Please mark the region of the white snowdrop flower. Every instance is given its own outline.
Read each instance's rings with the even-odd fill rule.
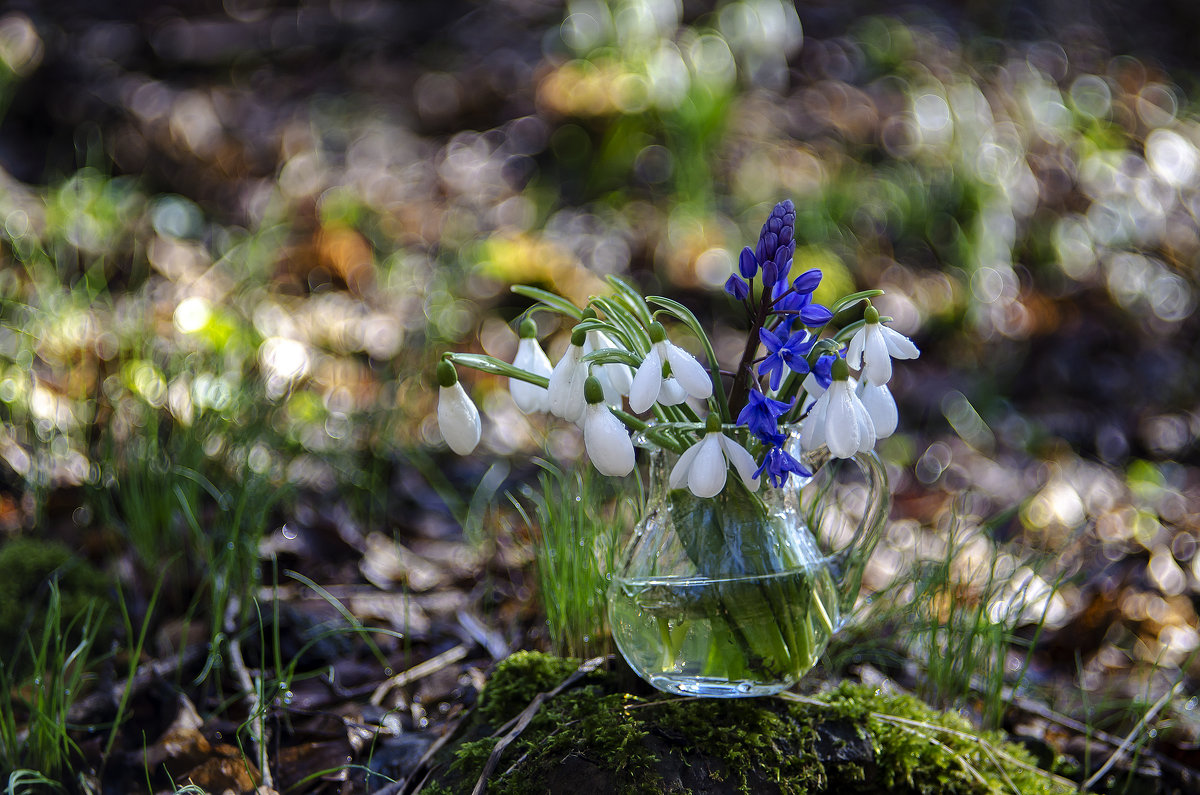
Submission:
[[[876,439],[886,438],[893,434],[898,424],[898,410],[895,400],[886,384],[876,385],[864,379],[859,382],[855,391],[872,420],[875,430]]]
[[[534,321],[527,317],[521,322],[519,343],[513,365],[532,374],[549,378],[552,373],[552,365],[537,340],[537,328]],[[526,414],[549,411],[549,394],[546,388],[510,377],[509,391],[519,410]]]
[[[664,382],[672,376],[687,395],[702,400],[712,396],[713,386],[707,370],[690,354],[667,340],[665,330],[660,323],[652,323],[649,330],[652,347],[634,376],[629,397],[629,407],[635,413],[641,413],[648,410],[656,401],[670,406],[663,398],[672,399],[675,395],[662,395]]]
[[[448,361],[444,360],[438,364],[437,375],[440,387],[437,411],[439,429],[444,439],[452,450],[459,455],[468,455],[475,449],[481,437],[481,423],[478,411],[459,381],[453,365]]]
[[[620,407],[623,396],[627,396],[631,391],[633,379],[633,370],[627,365],[618,363],[596,364],[592,369],[592,374],[598,378],[603,388],[606,404]],[[609,348],[625,350],[600,330],[587,331],[584,347],[584,354]]]
[[[571,341],[564,355],[554,367],[549,378],[548,393],[548,404],[550,412],[568,421],[575,422],[581,418],[585,409],[584,384],[589,373],[587,364],[582,361],[585,335],[581,330],[573,333]]]
[[[818,399],[803,423],[801,430],[801,445],[804,450],[813,450],[825,444],[833,456],[839,458],[849,458],[860,452],[866,452],[873,449],[876,439],[876,432],[872,418],[856,393],[853,385],[849,379],[849,368],[845,360],[838,358],[833,365],[833,380],[830,386]]]
[[[701,441],[684,451],[670,473],[669,484],[671,489],[681,488],[685,483],[690,491],[699,498],[708,498],[719,494],[726,484],[728,467],[731,463],[750,492],[757,491],[760,481],[755,476],[757,465],[751,454],[742,446],[721,433],[719,417],[710,414],[705,435]]]
[[[596,376],[590,376],[585,381],[585,395],[587,404],[582,421],[585,449],[592,463],[601,474],[612,476],[624,476],[631,472],[635,464],[634,448],[628,431],[605,402],[602,384]]]
[[[846,360],[853,369],[861,369],[863,378],[875,385],[885,385],[890,379],[892,371],[891,359],[911,359],[919,356],[919,351],[909,338],[879,323],[879,312],[872,306],[868,306],[864,313],[865,325],[854,334],[848,347]]]

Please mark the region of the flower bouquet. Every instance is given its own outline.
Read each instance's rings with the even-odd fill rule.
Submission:
[[[636,467],[635,445],[653,450],[649,500],[609,592],[614,638],[632,666],[658,687],[675,691],[737,696],[771,691],[807,672],[835,628],[848,590],[834,578],[858,579],[819,554],[809,530],[821,519],[820,495],[797,495],[826,460],[855,459],[873,471],[877,503],[860,526],[877,533],[886,507],[886,486],[879,463],[863,464],[878,440],[894,433],[899,415],[889,388],[893,359],[914,359],[919,352],[911,340],[890,328],[870,302],[881,290],[858,291],[824,306],[812,299],[823,277],[816,268],[793,276],[795,206],[786,200],[776,205],[762,228],[756,247],[743,249],[724,290],[745,308],[749,331],[740,359],[732,369],[723,369],[702,326],[690,310],[668,297],[642,295],[625,281],[610,276],[611,295],[591,297],[582,308],[550,292],[522,285],[512,289],[536,302],[519,321],[519,348],[512,364],[479,354],[446,353],[438,366],[438,425],[450,448],[463,456],[473,451],[481,436],[480,416],[457,377],[456,365],[508,377],[513,401],[523,413],[546,412],[581,426],[588,459],[604,475],[625,476]],[[565,354],[553,366],[539,344],[534,310],[562,313],[574,324]],[[674,320],[692,333],[702,352],[702,361],[672,341],[660,318]],[[861,318],[833,329],[833,321],[864,305]]]

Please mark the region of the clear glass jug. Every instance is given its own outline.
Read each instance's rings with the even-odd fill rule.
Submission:
[[[629,665],[655,688],[676,694],[722,697],[770,695],[792,686],[814,666],[856,601],[865,564],[877,541],[891,504],[885,469],[873,452],[845,460],[833,459],[824,449],[799,455],[798,435],[793,427],[788,448],[813,474],[807,478],[791,477],[781,489],[765,483],[752,494],[732,472],[721,494],[704,500],[683,489],[669,489],[668,479],[678,455],[653,447],[646,508],[621,556],[608,590],[608,612],[614,640]],[[822,543],[838,547],[827,552]]]

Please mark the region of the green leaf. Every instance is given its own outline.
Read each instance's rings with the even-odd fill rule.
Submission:
[[[647,327],[654,321],[647,306],[647,301],[636,288],[617,276],[611,275],[606,278],[614,290],[614,299],[633,315],[643,327]]]
[[[554,293],[527,285],[515,285],[510,288],[512,292],[540,302],[544,304],[551,309],[579,321],[584,314],[581,309],[568,300]]]
[[[616,348],[607,348],[594,351],[582,357],[582,361],[591,364],[623,364],[636,368],[641,364],[641,360],[627,351]]]
[[[573,331],[601,331],[609,335],[616,337],[621,344],[627,349],[632,349],[627,333],[625,329],[614,323],[604,320],[594,318],[581,321],[574,326]]]
[[[636,342],[636,347],[631,345],[630,350],[643,354],[648,353],[651,344],[644,326],[640,324],[638,318],[615,300],[605,297],[597,297],[592,299],[592,305],[601,309],[609,321],[625,329],[627,338],[631,342]]]
[[[446,353],[443,358],[459,365],[482,372],[516,379],[545,388],[550,384],[548,378],[534,374],[487,355],[480,354]]]
[[[831,312],[835,315],[861,302],[871,298],[883,295],[884,291],[877,289],[870,289],[847,295],[837,300],[830,308]]]

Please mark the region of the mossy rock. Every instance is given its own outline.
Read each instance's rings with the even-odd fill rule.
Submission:
[[[881,695],[870,688],[845,684],[816,698],[688,699],[664,695],[640,686],[627,673],[615,668],[590,673],[545,702],[518,737],[504,750],[487,783],[488,794],[604,792],[621,793],[841,793],[916,795],[971,795],[1017,791],[1027,795],[1073,791],[1037,769],[1028,753],[994,733],[980,733],[958,714],[936,712],[910,696]],[[501,663],[482,694],[477,709],[435,761],[432,778],[420,792],[430,795],[471,792],[499,739],[536,695],[552,690],[577,669],[579,662],[523,651]]]
[[[60,595],[60,624],[54,631],[64,631],[92,605],[98,605],[92,619],[102,621],[102,626],[111,626],[111,615],[101,615],[107,611],[100,608],[111,603],[111,590],[105,576],[61,543],[19,537],[0,546],[0,660],[28,659],[28,648],[18,657],[17,652],[26,637],[38,639],[46,628],[46,610],[50,594],[49,583],[56,580]]]

